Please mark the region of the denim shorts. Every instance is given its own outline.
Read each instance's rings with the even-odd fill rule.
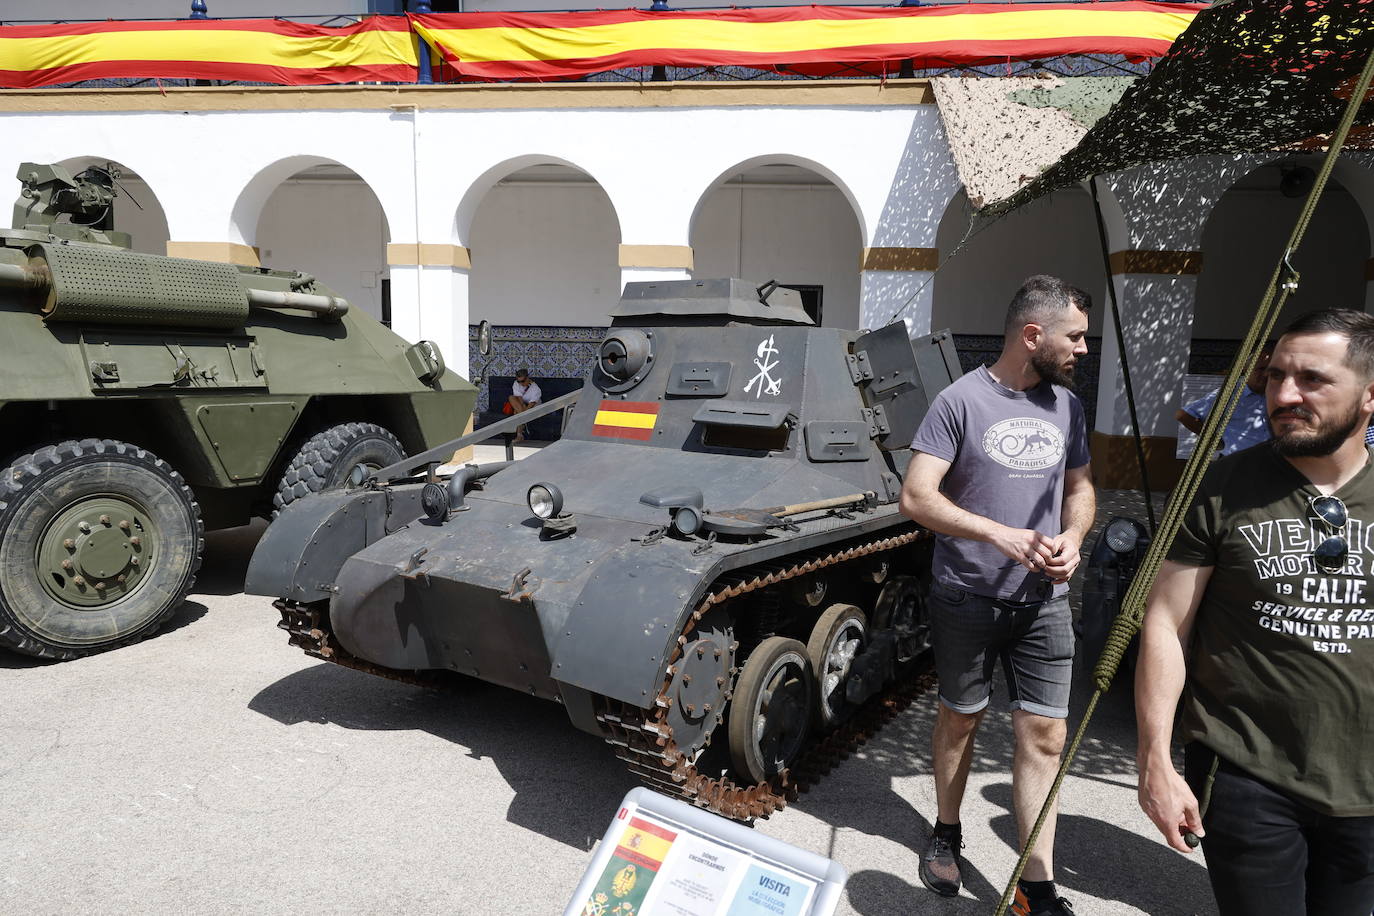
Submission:
[[[1070,609],[1066,595],[1041,602],[1016,602],[978,595],[936,582],[931,585],[929,607],[940,700],[952,710],[966,714],[978,713],[987,706],[991,695],[995,663],[1000,657],[1007,682],[1010,708],[1052,718],[1067,718],[1075,642]]]

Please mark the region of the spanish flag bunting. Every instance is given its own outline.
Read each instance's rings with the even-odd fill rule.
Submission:
[[[566,13],[476,13],[411,15],[417,31],[463,79],[523,79],[564,78],[632,66],[740,66],[815,74],[849,71],[892,74],[904,60],[916,68],[969,65],[1076,54],[1118,54],[1137,59],[1163,55],[1204,4],[1162,3],[1127,0],[1119,2],[936,5],[921,7],[852,7],[826,6],[656,12],[637,9]]]
[[[322,26],[272,19],[221,19],[162,21],[118,21],[0,27],[0,87],[27,88],[93,79],[122,78],[216,79],[296,85],[368,81],[415,82],[419,42],[403,16],[377,16],[343,27]]]
[[[592,434],[599,436],[644,441],[652,439],[660,404],[656,402],[639,402],[602,399],[593,420]]]

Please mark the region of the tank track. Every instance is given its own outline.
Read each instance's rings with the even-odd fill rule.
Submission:
[[[678,641],[662,687],[651,708],[644,709],[616,701],[597,717],[607,731],[606,741],[634,775],[655,790],[730,818],[745,821],[768,817],[818,781],[936,683],[928,657],[924,662],[924,670],[910,675],[864,703],[847,720],[804,751],[794,765],[766,782],[743,786],[730,779],[706,776],[676,745],[667,718],[672,702],[669,692],[686,637],[710,609],[732,599],[823,569],[901,547],[931,535],[924,531],[914,531],[849,547],[834,553],[818,556],[789,567],[748,570],[727,578],[698,604]]]
[[[653,789],[730,818],[745,821],[766,818],[806,791],[936,683],[928,658],[922,669],[865,702],[845,721],[807,749],[792,767],[765,782],[743,786],[730,779],[706,776],[676,745],[666,718],[672,702],[668,694],[686,637],[709,610],[727,601],[823,569],[893,550],[931,536],[919,530],[851,546],[833,553],[817,555],[791,566],[751,567],[721,579],[694,610],[680,637],[661,690],[649,709],[610,700],[597,717],[604,730],[606,742],[636,777]],[[289,634],[290,642],[311,656],[362,672],[423,687],[451,686],[441,672],[403,671],[375,665],[351,655],[339,645],[329,625],[327,603],[302,604],[287,598],[273,602],[283,617],[278,626]]]

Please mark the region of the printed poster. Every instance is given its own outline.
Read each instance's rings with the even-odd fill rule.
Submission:
[[[645,899],[677,834],[661,826],[638,817],[631,817],[628,824],[582,912],[582,916],[641,916]]]
[[[751,864],[737,890],[726,916],[799,916],[807,911],[815,883],[800,876],[782,872],[756,864]]]
[[[722,912],[747,857],[701,837],[685,833],[678,836],[652,895],[645,902],[647,916],[710,916]]]

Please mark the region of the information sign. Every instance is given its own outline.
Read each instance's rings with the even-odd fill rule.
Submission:
[[[797,848],[716,815],[641,787],[628,792],[565,912],[565,916],[829,916],[835,912],[846,877],[843,867],[826,858]]]

